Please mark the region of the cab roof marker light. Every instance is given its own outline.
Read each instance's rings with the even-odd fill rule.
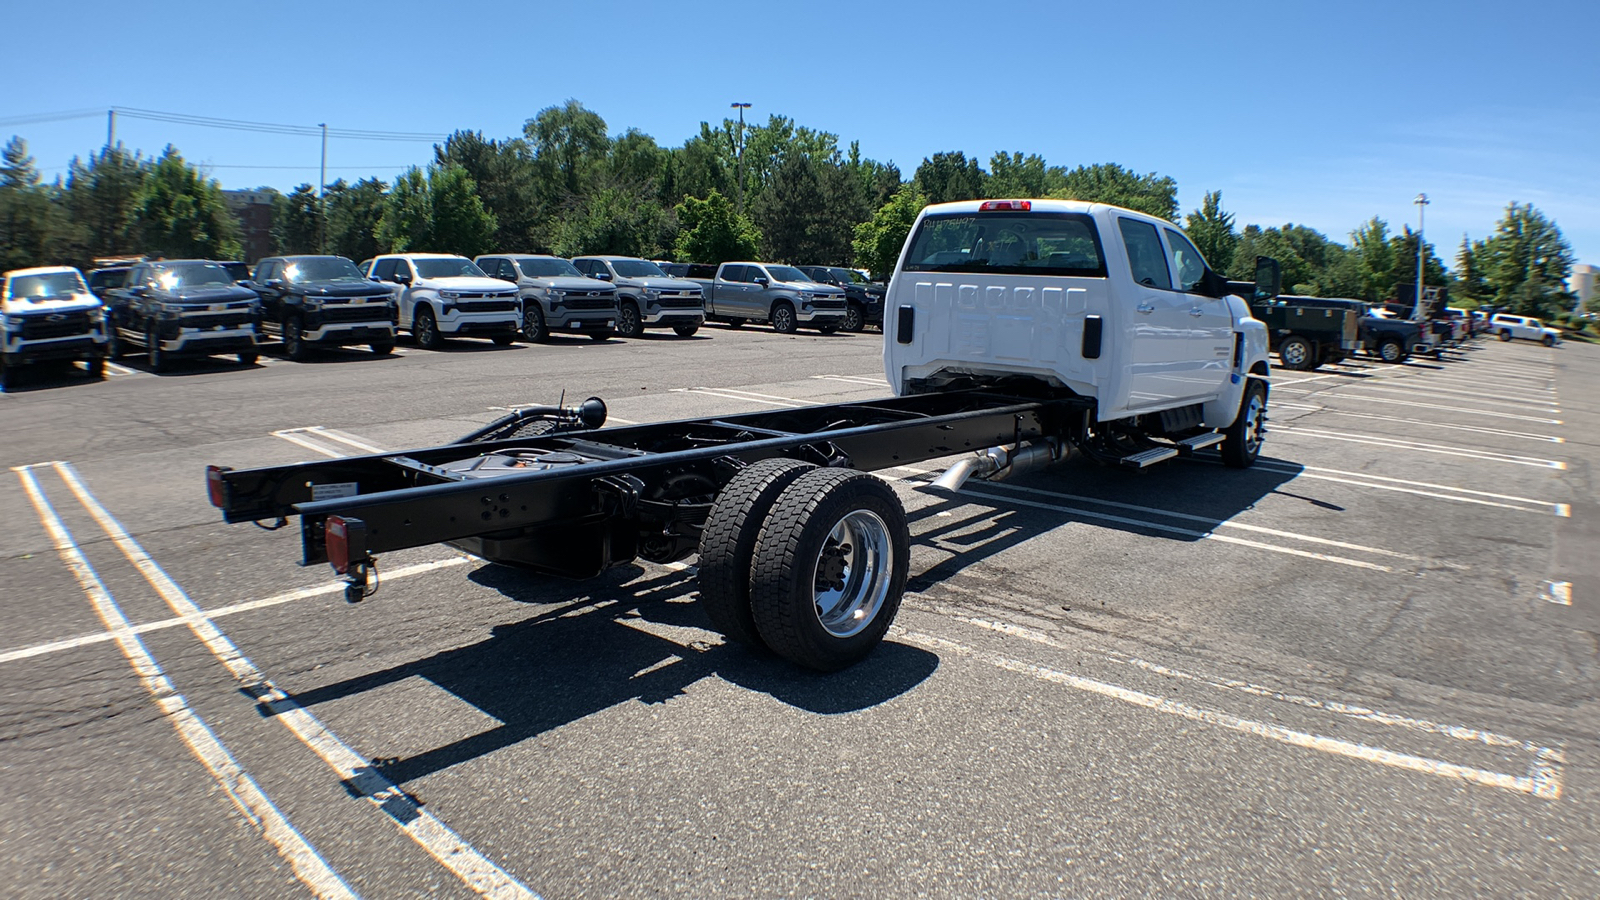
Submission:
[[[995,211],[999,210],[1022,211],[1031,211],[1031,200],[986,200],[980,206],[980,211]]]

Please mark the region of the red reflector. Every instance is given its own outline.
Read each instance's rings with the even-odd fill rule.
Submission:
[[[1023,211],[1031,211],[1031,200],[989,200],[983,202],[980,207],[980,211],[995,211],[1000,210]]]
[[[223,468],[218,466],[207,466],[207,483],[209,498],[212,505],[221,509],[225,504],[224,495]]]
[[[346,522],[338,516],[330,516],[326,521],[325,527],[326,549],[329,561],[335,571],[341,575],[346,573],[349,567],[348,531]]]

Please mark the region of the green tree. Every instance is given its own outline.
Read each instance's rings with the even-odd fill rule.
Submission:
[[[469,257],[492,251],[497,224],[495,217],[485,209],[475,184],[464,168],[454,164],[430,167],[427,180],[431,215],[430,241],[433,248],[441,252],[450,252]]]
[[[1395,248],[1390,238],[1386,221],[1375,216],[1351,233],[1350,249],[1356,260],[1361,288],[1358,298],[1370,302],[1377,302],[1390,296],[1397,281],[1395,275],[1396,267]]]
[[[431,198],[426,177],[418,167],[412,167],[401,174],[389,192],[375,232],[376,242],[383,252],[423,251],[432,249],[433,213]]]
[[[96,258],[130,256],[140,249],[134,227],[139,203],[151,164],[138,155],[130,153],[119,144],[91,155],[86,164],[74,157],[70,165],[62,199],[68,216],[78,228],[79,252],[75,255],[81,264],[88,265]]]
[[[775,261],[809,265],[824,257],[825,247],[824,232],[828,224],[828,216],[818,164],[805,155],[796,153],[787,157],[773,176],[770,184],[753,205],[751,217],[761,231],[764,256]]]
[[[1117,164],[1107,163],[1088,166],[1080,166],[1065,173],[1063,187],[1051,193],[1052,197],[1110,204],[1139,211],[1175,222],[1178,214],[1177,185],[1174,179],[1154,173],[1139,175]]]
[[[138,205],[137,230],[147,251],[164,253],[168,258],[239,259],[242,254],[238,221],[227,205],[221,189],[216,180],[204,178],[184,160],[175,148],[169,145],[152,166]]]
[[[1455,299],[1472,306],[1482,304],[1491,296],[1485,276],[1479,261],[1481,246],[1470,241],[1464,234],[1456,258],[1457,268],[1453,294]]]
[[[492,243],[496,252],[529,252],[540,248],[549,213],[540,191],[539,176],[526,139],[519,138],[502,141],[485,139],[479,131],[456,131],[434,150],[437,165],[456,165],[464,169],[474,182],[485,209],[495,217],[497,225]]]
[[[705,199],[687,197],[675,207],[680,229],[677,235],[675,254],[682,261],[712,263],[752,259],[759,255],[761,240],[760,232],[747,217],[738,214],[729,199],[713,188]]]
[[[1508,307],[1518,315],[1547,316],[1570,309],[1571,301],[1563,286],[1570,275],[1573,260],[1571,247],[1554,222],[1530,204],[1512,202],[1498,223],[1494,234],[1483,242],[1481,259],[1487,287],[1495,304]]]
[[[604,119],[575,100],[568,100],[564,105],[547,107],[525,123],[524,135],[533,152],[541,190],[547,206],[557,207],[569,198],[587,196],[599,171],[605,164],[611,143]]]
[[[928,203],[928,198],[915,188],[915,183],[904,186],[868,220],[856,227],[852,244],[855,264],[865,268],[879,278],[887,278],[893,271],[916,217]]]
[[[377,237],[380,222],[385,208],[387,187],[383,181],[374,178],[362,180],[348,186],[342,179],[328,186],[325,199],[328,219],[327,230],[328,252],[359,262],[370,259],[381,252]]]
[[[272,233],[274,252],[281,254],[310,254],[320,252],[319,243],[322,225],[318,198],[315,188],[308,184],[301,184],[288,195],[274,192],[273,205]]]
[[[555,255],[570,256],[594,254],[613,254],[630,256],[655,257],[662,255],[663,211],[652,201],[644,202],[632,191],[606,187],[589,196],[583,203],[571,205],[556,226],[552,248]]]
[[[1059,167],[1048,167],[1042,157],[1036,154],[1025,156],[1019,152],[1010,153],[998,152],[991,157],[985,196],[996,198],[1044,198],[1066,187],[1065,170]]]
[[[1190,212],[1186,218],[1185,227],[1187,234],[1214,270],[1225,271],[1231,265],[1239,239],[1234,227],[1235,215],[1223,211],[1221,191],[1214,191],[1205,193],[1201,209]]]
[[[0,153],[0,270],[46,264],[59,241],[62,223],[56,214],[51,190],[40,183],[39,175],[24,140],[14,135]]]
[[[924,159],[915,172],[912,182],[917,192],[926,197],[928,203],[940,203],[976,199],[986,196],[986,175],[974,159],[969,160],[962,151],[936,153]]]
[[[1394,276],[1396,285],[1412,285],[1414,290],[1417,266],[1419,236],[1406,225],[1402,233],[1391,238],[1395,263]],[[1442,286],[1447,284],[1448,274],[1443,262],[1437,255],[1432,244],[1424,241],[1424,286]]]

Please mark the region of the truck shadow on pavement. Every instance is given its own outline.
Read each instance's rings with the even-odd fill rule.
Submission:
[[[1203,457],[1187,464],[1166,464],[1144,472],[1105,468],[1081,459],[1001,486],[974,481],[955,494],[925,485],[935,476],[922,476],[910,482],[936,501],[910,513],[913,542],[945,557],[908,580],[907,591],[923,592],[975,564],[1068,524],[1080,524],[1157,538],[1189,542],[1201,540],[1225,522],[1251,509],[1266,496],[1279,494],[1339,513],[1343,508],[1324,500],[1280,490],[1304,469],[1296,462],[1263,458],[1270,465],[1235,471]]]
[[[640,566],[623,566],[585,584],[588,593],[575,596],[574,583],[488,563],[471,573],[468,578],[518,601],[547,607],[523,620],[493,627],[487,639],[383,670],[294,694],[294,701],[306,707],[367,692],[414,676],[424,678],[498,721],[499,725],[408,757],[376,760],[374,764],[391,781],[402,784],[508,747],[602,711],[632,702],[659,704],[685,694],[693,684],[713,676],[819,716],[845,714],[877,706],[913,689],[938,669],[937,655],[892,640],[884,642],[867,660],[843,672],[824,674],[804,670],[740,646],[702,641],[711,625],[693,599],[694,575],[676,569],[653,575]]]

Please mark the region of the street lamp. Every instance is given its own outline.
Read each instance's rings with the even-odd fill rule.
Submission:
[[[739,110],[739,129],[736,144],[736,169],[737,173],[736,194],[737,212],[742,215],[743,211],[743,178],[742,155],[744,124],[744,110],[750,108],[752,104],[745,102],[735,102],[730,104],[730,108],[735,108]]]
[[[1425,193],[1419,193],[1413,201],[1419,210],[1418,249],[1416,283],[1416,314],[1420,316],[1422,309],[1424,273],[1424,220],[1425,208],[1430,202]]]

